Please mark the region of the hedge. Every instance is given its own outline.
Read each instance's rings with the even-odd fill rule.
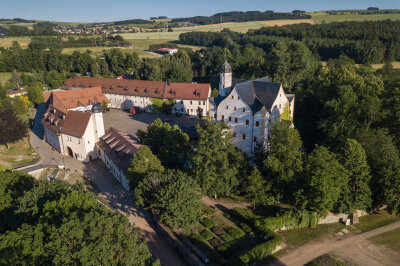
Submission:
[[[271,239],[255,247],[249,251],[239,256],[239,260],[240,260],[242,264],[249,264],[249,263],[263,259],[266,255],[271,253],[283,242],[281,237],[275,234],[275,236]]]
[[[268,234],[269,230],[275,231],[280,230],[283,228],[289,229],[306,228],[315,228],[318,223],[319,216],[315,213],[304,211],[294,210],[296,209],[285,210],[279,213],[277,217],[270,217],[264,218],[264,217],[253,214],[250,210],[238,208],[233,209],[235,215],[241,220],[246,223],[249,223],[259,231]]]
[[[230,235],[235,239],[239,239],[243,237],[245,233],[241,230],[237,228],[232,227],[228,229],[227,232]]]
[[[207,228],[211,228],[215,226],[216,224],[216,223],[213,219],[207,218],[204,219],[200,222]]]
[[[206,208],[202,210],[202,215],[209,217],[210,216],[214,215],[216,212],[216,210],[210,207],[208,208]]]
[[[224,234],[219,235],[220,240],[221,239],[226,243],[228,243],[235,239],[235,238],[231,236],[231,235],[227,233],[222,233]]]
[[[208,229],[204,229],[200,234],[202,238],[206,240],[207,241],[213,238],[214,236]]]

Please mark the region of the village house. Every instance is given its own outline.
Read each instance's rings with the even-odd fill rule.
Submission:
[[[79,77],[72,77],[67,79],[61,88],[63,89],[101,87],[103,92],[110,102],[109,107],[113,108],[126,109],[133,107],[138,107],[150,111],[153,104],[152,100],[155,98],[164,100],[171,99],[175,102],[171,113],[176,113],[192,115],[196,115],[200,112],[202,115],[207,116],[209,111],[209,103],[208,99],[211,93],[211,89],[209,84],[190,83],[180,83],[156,81],[134,80],[103,78]]]
[[[234,144],[239,148],[251,156],[257,143],[261,143],[266,147],[269,137],[269,126],[276,119],[293,120],[295,94],[285,94],[281,83],[271,82],[268,77],[248,81],[232,79],[232,68],[226,61],[221,68],[220,79],[219,96],[214,98],[210,98],[210,108],[209,117],[213,118],[216,122],[225,122],[231,127],[234,134]]]
[[[129,181],[125,178],[132,159],[136,152],[141,146],[133,136],[123,132],[111,127],[106,132],[100,139],[97,143],[98,153],[99,158],[101,159],[109,170],[114,176],[122,185],[126,190],[130,190]]]
[[[70,156],[81,161],[88,161],[97,158],[96,145],[100,137],[104,135],[104,128],[102,112],[102,108],[99,101],[104,101],[109,102],[99,87],[93,88],[59,91],[45,93],[46,111],[41,122],[44,127],[44,140],[50,144],[53,148],[62,154]]]

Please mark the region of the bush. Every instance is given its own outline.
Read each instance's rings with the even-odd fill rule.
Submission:
[[[235,239],[235,238],[231,236],[231,235],[227,233],[222,233],[224,234],[219,235],[220,240],[221,239],[226,243],[228,243]]]
[[[230,247],[230,246],[226,244],[222,244],[224,245],[221,245],[217,247],[217,251],[225,255],[225,253],[227,253]]]
[[[202,215],[209,217],[210,216],[214,215],[216,212],[217,211],[213,208],[209,207],[202,210]]]
[[[282,238],[279,236],[275,234],[273,238],[268,241],[261,244],[255,247],[249,251],[239,256],[239,258],[242,264],[247,264],[251,263],[255,261],[258,261],[262,259],[268,254],[272,253],[276,248],[277,247],[282,244]]]
[[[244,223],[240,223],[240,227],[247,233],[249,234],[253,232],[252,229],[248,224]]]
[[[213,238],[214,236],[209,230],[205,229],[201,232],[200,236],[201,234],[201,237],[207,241]]]
[[[226,232],[224,230],[222,227],[223,226],[217,225],[215,226],[211,229],[213,233],[217,235],[220,235]]]
[[[237,228],[232,227],[227,230],[228,234],[234,238],[235,239],[239,239],[243,237],[245,233],[241,230]]]
[[[226,219],[231,220],[231,215],[227,213],[223,213],[223,215]]]
[[[215,248],[217,248],[219,246],[224,244],[224,242],[220,239],[216,237],[212,238],[214,239],[210,239],[212,240],[208,242]]]
[[[207,228],[211,228],[215,226],[216,224],[216,222],[212,219],[208,218],[204,218],[206,219],[203,219],[201,223]]]
[[[201,242],[205,242],[205,239],[203,237],[198,234],[197,234],[193,233],[195,234],[190,235],[190,239],[195,243]]]

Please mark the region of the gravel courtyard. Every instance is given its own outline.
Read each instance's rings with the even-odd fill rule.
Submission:
[[[190,127],[195,125],[201,121],[199,118],[191,119],[186,115],[178,117],[172,114],[168,116],[164,114],[146,113],[142,113],[133,115],[127,112],[121,110],[115,109],[109,109],[111,110],[103,114],[104,124],[105,130],[110,129],[108,128],[113,127],[124,132],[131,134],[135,136],[138,129],[146,130],[148,125],[156,119],[158,118],[163,119],[167,118],[173,121],[171,123],[177,124],[184,127]]]

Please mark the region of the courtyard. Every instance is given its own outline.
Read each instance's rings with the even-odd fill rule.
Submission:
[[[127,112],[117,109],[110,109],[109,111],[103,114],[104,125],[105,131],[112,127],[135,136],[138,129],[146,130],[148,125],[158,118],[160,118],[163,122],[165,118],[172,124],[176,124],[182,127],[188,128],[194,126],[202,120],[198,118],[191,119],[189,116],[185,115],[178,117],[173,114],[168,115],[164,114],[156,113],[147,113],[131,114]]]

